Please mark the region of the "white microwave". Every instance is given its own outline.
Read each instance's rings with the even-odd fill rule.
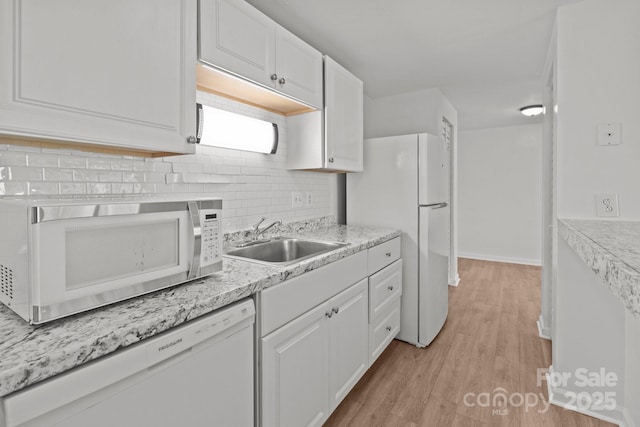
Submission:
[[[175,285],[211,274],[222,269],[222,234],[221,225],[222,199],[206,199],[161,201],[153,199],[41,200],[19,199],[0,199],[0,301],[31,324],[38,324]]]

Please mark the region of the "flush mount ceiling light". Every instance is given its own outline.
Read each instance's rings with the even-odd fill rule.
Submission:
[[[199,144],[210,146],[270,154],[275,154],[278,146],[278,129],[276,124],[262,120],[218,109],[204,105],[198,104],[198,116],[200,132]]]
[[[534,104],[536,105],[531,105],[520,108],[519,111],[524,115],[529,117],[533,117],[541,114],[545,111],[543,105],[539,104]]]

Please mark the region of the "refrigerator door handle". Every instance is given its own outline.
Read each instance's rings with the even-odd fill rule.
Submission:
[[[434,204],[421,205],[421,207],[429,207],[435,209],[439,209],[444,208],[448,206],[448,203],[446,202],[443,202],[439,203],[432,203]]]

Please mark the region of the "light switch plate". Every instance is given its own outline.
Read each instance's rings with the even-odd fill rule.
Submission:
[[[621,123],[604,123],[598,125],[598,145],[602,146],[621,145]]]
[[[597,216],[600,217],[619,217],[618,198],[617,194],[612,193],[610,194],[596,194],[595,198],[596,202]]]

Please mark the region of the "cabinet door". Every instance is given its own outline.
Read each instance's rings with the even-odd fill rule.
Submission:
[[[270,77],[276,72],[275,62],[275,33],[276,23],[243,0],[200,0],[200,9],[199,16],[200,22],[199,57],[201,61],[225,70],[266,86],[273,87],[274,83]]]
[[[190,0],[114,0],[97,2],[81,0],[0,0],[0,133],[163,152],[192,152],[194,148],[186,143],[187,137],[195,134],[196,3]]]
[[[282,27],[276,26],[276,68],[278,79],[276,85],[276,89],[281,92],[318,108],[322,108],[323,98],[323,65],[321,53]]]
[[[351,172],[361,172],[363,168],[363,85],[361,81],[347,70],[325,55],[325,164],[325,168]]]
[[[261,355],[262,359],[262,427],[288,427],[321,426],[329,414],[329,320],[326,314],[326,306],[324,304],[291,322],[262,339]]]
[[[369,365],[368,348],[368,279],[364,279],[331,300],[327,302],[334,315],[329,319],[330,329],[330,360],[331,384],[330,407],[332,412],[353,387],[366,371]]]

